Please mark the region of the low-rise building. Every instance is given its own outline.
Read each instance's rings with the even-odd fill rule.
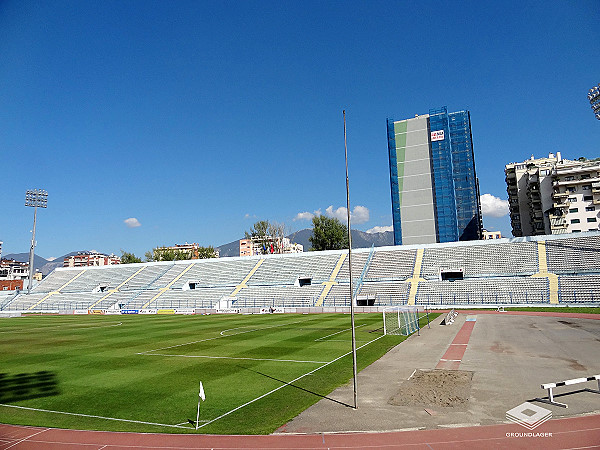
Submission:
[[[0,262],[0,290],[10,290],[23,289],[24,280],[29,277],[29,264],[26,262],[20,262],[13,259],[9,260],[3,258]]]
[[[262,254],[280,254],[299,253],[303,252],[303,247],[301,244],[291,243],[290,239],[286,237],[282,238],[275,238],[268,236],[264,238],[243,239],[239,241],[240,256],[250,256]]]
[[[78,254],[67,257],[64,258],[63,267],[77,267],[96,266],[100,266],[120,264],[120,257],[113,254],[107,255],[92,251],[88,252],[79,252]]]
[[[483,231],[482,236],[483,240],[499,239],[503,238],[500,231],[489,231],[485,229],[483,229]]]

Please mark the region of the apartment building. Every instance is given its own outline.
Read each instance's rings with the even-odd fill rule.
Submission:
[[[538,235],[557,234],[598,230],[600,207],[600,161],[577,161],[563,159],[560,152],[541,158],[530,157],[527,161],[505,165],[505,171],[509,203],[512,232],[515,237]]]

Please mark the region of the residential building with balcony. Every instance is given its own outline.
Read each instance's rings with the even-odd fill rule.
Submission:
[[[552,234],[592,231],[598,231],[600,223],[600,161],[580,162],[572,165],[554,167],[553,176],[554,183],[553,187],[554,209],[549,215],[551,226]]]
[[[100,266],[120,264],[120,257],[113,254],[107,255],[92,251],[88,252],[79,252],[78,254],[67,257],[64,258],[63,267],[75,267],[96,266]]]
[[[505,166],[505,170],[512,231],[514,237],[566,233],[582,231],[597,231],[600,208],[594,202],[595,197],[592,189],[599,190],[595,186],[600,168],[600,162],[564,160],[559,151],[556,155],[551,152],[547,158],[534,158],[518,163],[512,163]]]

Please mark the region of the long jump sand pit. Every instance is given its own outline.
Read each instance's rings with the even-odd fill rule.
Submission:
[[[473,372],[468,371],[439,369],[427,370],[420,369],[415,371],[411,377],[401,385],[400,390],[389,400],[389,404],[399,406],[421,406],[425,408],[466,408],[470,395]]]

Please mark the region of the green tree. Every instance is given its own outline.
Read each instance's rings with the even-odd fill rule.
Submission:
[[[258,243],[261,254],[266,254],[271,253],[271,247],[276,254],[282,251],[283,239],[285,236],[285,224],[271,223],[267,220],[263,220],[255,223],[250,230],[245,232],[245,238],[250,239],[254,242]]]
[[[336,250],[348,248],[348,235],[347,226],[343,224],[336,218],[330,218],[322,215],[313,217],[313,234],[309,239],[312,245],[311,250],[317,251],[328,250]]]
[[[207,246],[209,247],[199,247],[198,250],[198,257],[199,259],[218,258],[217,253],[213,247],[211,246]]]
[[[126,252],[122,250],[121,251],[122,254],[121,259],[121,264],[141,263],[142,262],[141,258],[136,257],[133,253]]]
[[[158,247],[150,251],[146,252],[145,256],[147,262],[154,261],[166,261],[187,260],[192,259],[192,255],[190,251],[180,250],[173,249],[164,247]]]

